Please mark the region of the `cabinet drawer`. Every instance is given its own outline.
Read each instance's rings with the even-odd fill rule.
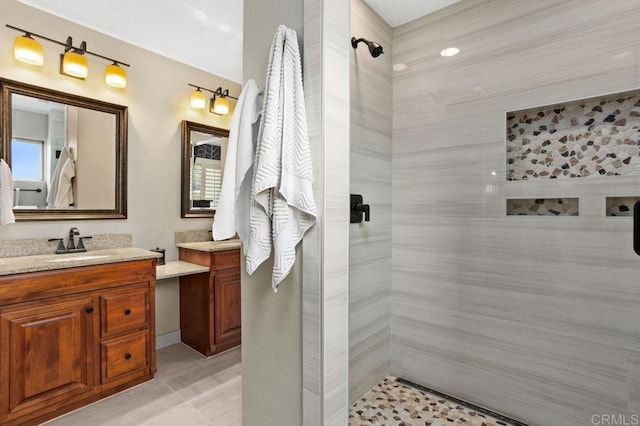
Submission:
[[[145,370],[149,367],[149,331],[142,331],[109,340],[101,344],[102,383],[104,384],[117,379],[125,375]]]
[[[104,338],[116,335],[146,327],[149,323],[149,291],[146,286],[131,290],[127,290],[109,293],[101,296],[101,336]]]
[[[240,266],[240,252],[238,248],[234,250],[215,252],[213,255],[213,263],[215,267],[215,270],[225,269],[236,268]]]

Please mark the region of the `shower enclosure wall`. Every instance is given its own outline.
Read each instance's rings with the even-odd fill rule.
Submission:
[[[561,172],[558,179],[536,179],[536,165],[528,158],[531,173],[526,180],[508,181],[507,112],[640,88],[640,3],[634,1],[576,0],[515,1],[487,0],[461,2],[393,30],[393,61],[407,65],[407,69],[393,74],[393,178],[392,333],[391,370],[403,377],[487,407],[533,425],[585,425],[605,414],[627,415],[640,413],[640,259],[632,250],[632,218],[605,214],[608,197],[640,197],[640,170],[628,176],[597,175],[575,178]],[[575,214],[543,216],[506,216],[506,199],[577,199]],[[461,49],[458,55],[444,59],[437,52],[452,45]],[[596,132],[588,118],[577,124],[586,126],[585,132]],[[550,133],[548,128],[534,131]]]

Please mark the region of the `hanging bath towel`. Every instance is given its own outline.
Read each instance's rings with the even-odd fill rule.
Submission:
[[[67,158],[62,166],[58,182],[58,186],[54,201],[54,208],[67,208],[74,203],[73,187],[73,183],[72,179],[76,176],[76,168],[75,161],[71,158]]]
[[[49,187],[46,201],[48,206],[54,208],[64,208],[73,203],[73,191],[71,178],[75,177],[75,163],[73,160],[73,153],[70,147],[66,146],[61,151],[60,157],[58,159],[51,180]],[[70,194],[71,199],[67,198]],[[71,159],[71,163],[67,162]]]
[[[13,199],[14,191],[12,173],[7,163],[2,159],[0,159],[0,227],[8,224],[15,223],[15,219],[13,211]]]
[[[231,238],[238,233],[246,252],[249,235],[249,221],[254,155],[258,133],[260,113],[262,106],[262,90],[255,80],[248,80],[245,84],[236,106],[233,117],[230,130],[220,195],[212,228],[214,240],[222,240]]]
[[[280,283],[289,273],[295,261],[295,248],[316,220],[316,206],[313,194],[313,178],[302,79],[301,61],[296,31],[280,25],[274,37],[267,74],[261,131],[258,140],[255,165],[253,192],[257,205],[252,209],[251,224],[251,241],[264,248],[253,261],[258,262],[255,268],[270,255],[270,242],[273,241],[274,265],[272,277],[272,286],[275,291]],[[262,227],[271,218],[271,235],[267,235],[268,227]]]

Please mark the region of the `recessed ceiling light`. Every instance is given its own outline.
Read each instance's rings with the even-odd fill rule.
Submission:
[[[405,64],[399,63],[393,65],[393,70],[396,71],[403,71],[407,69],[409,67]]]
[[[497,172],[496,171],[492,171],[491,174],[492,176],[496,176],[497,174]]]
[[[450,47],[443,49],[440,53],[441,56],[446,57],[454,56],[460,52],[460,49],[459,49],[455,47]]]

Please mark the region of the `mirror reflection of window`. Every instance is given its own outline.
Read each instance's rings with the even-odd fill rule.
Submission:
[[[216,209],[218,202],[221,188],[223,163],[222,158],[222,152],[226,145],[227,138],[200,132],[192,131],[190,136],[191,148],[191,155],[190,194],[191,208],[199,209]]]
[[[12,174],[15,179],[40,181],[44,181],[44,141],[40,140],[12,139]]]

